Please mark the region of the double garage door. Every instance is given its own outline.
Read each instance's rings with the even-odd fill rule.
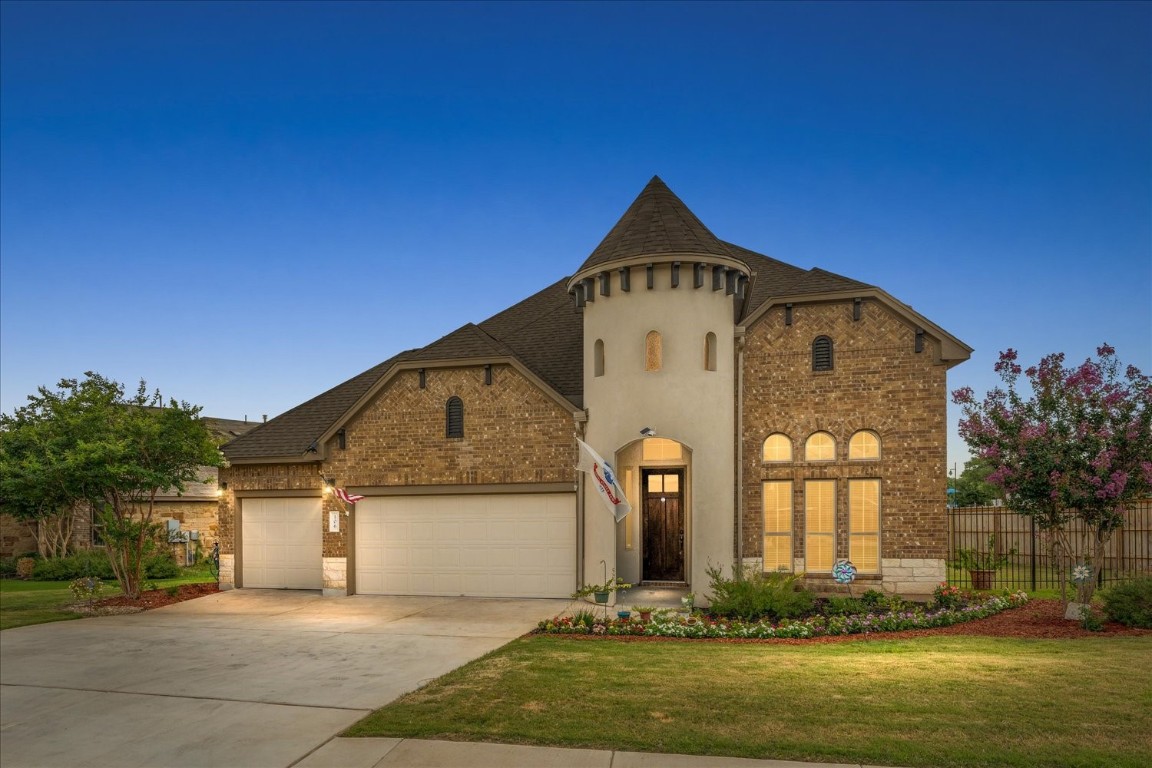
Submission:
[[[576,532],[574,495],[567,493],[374,497],[356,504],[354,542],[355,592],[365,594],[481,596],[486,597],[567,597],[575,587]],[[241,514],[243,587],[322,589],[322,515],[320,499],[245,499]]]
[[[576,533],[574,496],[570,494],[500,494],[368,498],[356,504],[355,557],[356,592],[366,594],[427,595],[458,595],[492,597],[567,597],[575,588]]]

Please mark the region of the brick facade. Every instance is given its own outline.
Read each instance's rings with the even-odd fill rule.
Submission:
[[[575,452],[573,414],[510,365],[492,366],[492,384],[485,384],[484,366],[426,369],[424,389],[417,370],[402,371],[388,382],[370,403],[344,425],[346,447],[341,449],[336,436],[325,445],[325,461],[284,464],[237,464],[221,471],[221,480],[229,484],[220,502],[221,553],[234,556],[236,493],[297,492],[301,495],[319,495],[328,477],[341,487],[367,490],[384,487],[432,485],[467,485],[575,482]],[[327,585],[341,569],[340,559],[349,557],[348,519],[343,516],[339,533],[328,532],[328,512],[343,509],[339,502],[326,493],[323,498],[323,552]],[[445,437],[445,404],[454,395],[464,403],[464,438]]]
[[[915,352],[916,329],[879,301],[865,300],[859,320],[854,320],[852,301],[794,305],[791,325],[786,324],[784,307],[771,308],[747,330],[745,343],[742,454],[744,486],[743,490],[742,553],[746,559],[762,555],[762,481],[792,479],[794,493],[793,556],[801,567],[804,559],[804,480],[836,479],[836,558],[848,557],[848,478],[879,478],[881,482],[881,556],[885,569],[900,567],[899,562],[914,560],[925,583],[942,575],[947,543],[945,508],[946,420],[946,367],[936,362],[938,352],[933,341],[925,337],[923,351]],[[858,430],[873,430],[881,439],[881,458],[877,461],[848,461],[848,439]],[[815,431],[827,431],[837,440],[835,461],[805,462],[804,440]],[[763,440],[775,431],[786,434],[793,443],[793,462],[779,464],[762,462]],[[832,371],[812,371],[812,341],[823,334],[834,341],[834,365]]]

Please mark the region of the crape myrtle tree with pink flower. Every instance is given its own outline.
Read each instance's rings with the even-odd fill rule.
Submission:
[[[1152,493],[1152,380],[1133,365],[1122,369],[1114,348],[1105,344],[1097,349],[1097,357],[1074,367],[1066,367],[1064,353],[1050,354],[1025,371],[1018,363],[1016,350],[1003,351],[995,368],[1004,383],[978,400],[969,386],[952,392],[953,401],[962,407],[960,433],[976,456],[993,468],[986,481],[1002,489],[1008,506],[1016,512],[1032,517],[1047,539],[1060,567],[1063,600],[1067,603],[1066,576],[1071,575],[1077,588],[1077,602],[1088,603],[1103,569],[1106,547],[1113,533],[1124,525],[1129,506]],[[1022,373],[1032,393],[1023,392]]]

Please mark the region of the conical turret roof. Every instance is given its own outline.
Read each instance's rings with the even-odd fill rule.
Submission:
[[[735,258],[731,252],[688,208],[667,186],[658,176],[654,176],[644,189],[580,268],[580,272],[590,268],[629,258],[667,254],[698,254],[704,256]]]

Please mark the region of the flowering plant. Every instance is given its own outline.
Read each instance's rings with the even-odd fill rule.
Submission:
[[[941,608],[954,608],[958,607],[967,600],[967,596],[957,587],[949,585],[947,582],[943,582],[934,588],[933,595],[935,605]]]
[[[631,588],[633,585],[624,581],[621,577],[617,577],[614,572],[612,577],[602,584],[586,584],[582,586],[575,592],[571,594],[572,599],[579,599],[593,595],[597,593],[610,593],[619,590]]]
[[[749,621],[661,612],[648,623],[627,619],[598,620],[592,627],[572,622],[569,617],[557,617],[539,622],[536,632],[551,634],[593,634],[605,636],[635,635],[690,638],[806,638],[945,627],[990,616],[1024,604],[1029,600],[1027,593],[1018,591],[951,608],[917,608],[881,613],[835,616],[818,615],[798,620],[785,619],[776,624],[766,621]]]

